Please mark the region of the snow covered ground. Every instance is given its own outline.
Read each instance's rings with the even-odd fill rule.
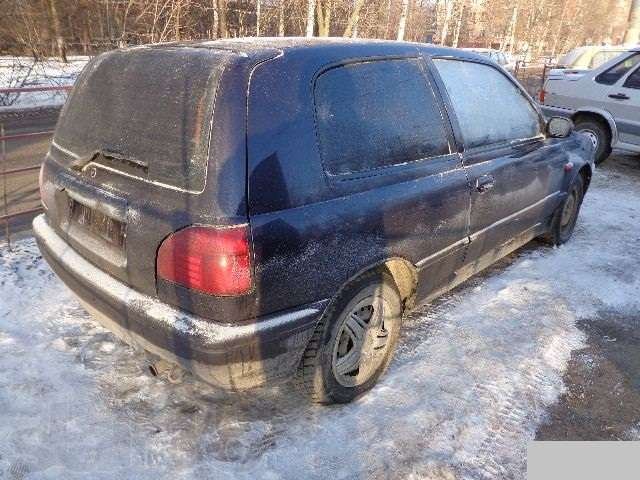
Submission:
[[[121,343],[89,317],[42,260],[32,239],[21,240],[12,252],[0,248],[0,478],[34,479],[283,478],[331,478],[520,479],[525,477],[526,447],[549,408],[565,388],[562,378],[572,351],[584,345],[585,337],[576,324],[579,319],[596,319],[601,311],[639,311],[640,260],[635,252],[640,245],[640,182],[615,167],[606,166],[595,175],[571,243],[556,249],[534,243],[459,289],[413,315],[406,321],[403,340],[388,372],[374,390],[353,404],[328,408],[308,406],[286,386],[255,391],[241,396],[225,394],[191,378],[177,386],[150,377],[143,369],[143,355]]]
[[[73,85],[77,77],[90,58],[85,56],[72,56],[68,58],[68,63],[64,63],[56,59],[46,59],[36,62],[29,57],[0,56],[0,88],[45,87],[55,87]],[[62,105],[66,99],[67,92],[62,91],[42,92],[0,93],[0,113],[4,107],[19,108]]]

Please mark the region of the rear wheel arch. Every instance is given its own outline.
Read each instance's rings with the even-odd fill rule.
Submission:
[[[407,300],[414,296],[412,265],[407,260],[394,258],[383,261],[362,270],[344,283],[324,311],[300,359],[295,377],[295,382],[300,390],[313,402],[324,404],[349,402],[374,386],[391,361],[398,340],[402,322],[403,313],[406,309]],[[361,383],[347,384],[341,375],[352,375],[352,373],[343,373],[339,371],[340,351],[344,345],[343,359],[350,358],[349,345],[342,343],[344,326],[354,314],[367,311],[366,305],[358,310],[360,302],[367,302],[369,297],[359,298],[365,292],[373,293],[372,287],[377,292],[384,292],[385,304],[391,305],[391,315],[386,314],[381,328],[386,334],[377,338],[386,338],[384,351],[377,347],[373,350],[381,352],[372,364],[372,355],[358,356],[357,376],[364,366],[365,376]],[[368,344],[366,338],[360,347],[352,347],[356,353]],[[358,330],[348,326],[353,335]],[[410,297],[404,299],[401,289]],[[356,310],[350,313],[355,301]]]
[[[594,146],[595,150],[594,154],[595,158],[595,163],[599,164],[608,158],[616,141],[615,125],[605,114],[593,112],[579,112],[572,117],[577,130],[587,134]]]
[[[572,117],[573,122],[577,124],[581,121],[596,121],[601,124],[607,129],[610,136],[612,143],[616,135],[615,124],[612,119],[607,118],[604,114],[590,111],[577,111]]]
[[[418,277],[417,269],[414,264],[405,258],[397,256],[394,256],[377,262],[361,269],[342,284],[333,297],[327,308],[329,308],[341,294],[347,288],[362,277],[370,274],[374,272],[385,273],[389,274],[392,278],[400,294],[405,309],[411,308],[415,303],[415,295],[417,287]]]

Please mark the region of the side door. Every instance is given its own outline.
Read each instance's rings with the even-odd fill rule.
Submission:
[[[478,270],[486,266],[506,252],[524,243],[539,234],[561,199],[565,165],[568,161],[568,156],[557,139],[547,139],[544,134],[544,120],[522,89],[500,70],[489,64],[452,58],[435,58],[433,61],[447,95],[450,109],[464,146],[463,162],[471,187],[470,242],[465,263],[475,263]]]
[[[329,184],[339,199],[338,205],[345,216],[342,226],[355,231],[342,236],[357,235],[360,241],[370,238],[360,248],[384,250],[382,257],[405,257],[418,267],[418,287],[417,298],[421,300],[451,281],[455,270],[461,266],[468,238],[469,188],[461,160],[441,98],[437,95],[423,58],[411,58],[354,60],[342,65],[333,66],[318,75],[314,88],[318,145]]]
[[[636,66],[630,73],[617,82],[614,86],[613,93],[609,93],[608,97],[610,100],[610,111],[616,123],[618,131],[619,142],[640,146],[640,67]],[[638,56],[640,60],[640,54]]]
[[[345,59],[341,51],[327,51],[320,55],[283,55],[254,69],[249,91],[247,129],[248,175],[248,196],[256,275],[262,311],[300,305],[312,298],[319,300],[332,297],[343,284],[364,270],[391,258],[408,260],[420,269],[417,296],[420,301],[429,292],[448,280],[462,261],[468,237],[469,190],[465,174],[440,97],[435,93],[423,60],[417,53],[394,57],[362,57]]]

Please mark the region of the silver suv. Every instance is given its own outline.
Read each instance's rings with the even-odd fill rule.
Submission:
[[[576,125],[576,129],[588,135],[596,148],[596,164],[604,161],[614,148],[640,153],[640,47],[635,47],[595,69],[558,76],[550,75],[540,94],[543,112],[548,116],[564,116],[572,119]]]

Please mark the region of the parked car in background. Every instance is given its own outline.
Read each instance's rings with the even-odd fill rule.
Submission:
[[[498,50],[486,48],[465,48],[462,50],[470,51],[480,55],[488,58],[499,65],[504,68],[511,73],[515,72],[516,65],[515,61],[510,54]]]
[[[403,314],[417,304],[431,300],[539,235],[558,245],[569,240],[592,175],[592,145],[585,137],[571,132],[571,122],[561,117],[545,122],[536,104],[510,76],[488,59],[467,52],[412,43],[307,39],[259,39],[176,43],[112,51],[93,58],[79,78],[63,110],[41,172],[41,193],[45,213],[34,220],[35,237],[47,262],[98,320],[124,339],[219,386],[239,390],[294,377],[300,387],[316,403],[347,402],[371,388],[390,363],[400,332]]]
[[[588,135],[596,150],[596,163],[605,161],[613,147],[640,154],[640,48],[633,48],[595,69],[564,76],[550,76],[546,81],[540,95],[543,112],[548,116],[563,116],[573,119],[577,129]]]
[[[577,47],[559,58],[555,66],[557,69],[578,70],[586,70],[596,68],[628,50],[628,47],[622,46],[604,46],[587,46]]]

